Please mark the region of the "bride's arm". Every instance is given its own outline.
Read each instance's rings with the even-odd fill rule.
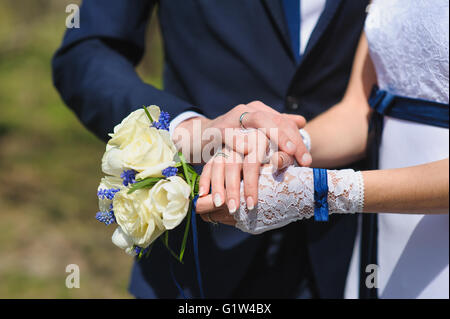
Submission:
[[[340,170],[328,170],[328,197],[327,201],[330,214],[363,212],[412,213],[429,214],[448,213],[449,205],[449,159],[416,166],[396,169],[356,172],[350,169]],[[212,220],[236,226],[244,231],[255,234],[281,227],[291,222],[314,216],[314,183],[313,170],[309,168],[292,166],[280,174],[273,174],[270,167],[265,167],[260,176],[258,205],[251,212],[246,208],[246,204],[242,194],[239,210],[231,216],[225,206],[220,209],[215,208],[210,195],[199,199],[197,205],[197,213],[201,214],[204,220]]]
[[[361,37],[354,61],[351,76],[345,95],[341,102],[337,104],[308,123],[305,128],[311,138],[311,153],[313,160],[312,167],[339,167],[353,162],[365,156],[366,149],[368,126],[368,118],[370,114],[370,108],[368,104],[368,98],[371,90],[376,81],[375,71],[368,53],[368,45],[364,33]]]
[[[364,171],[363,175],[365,187],[365,199],[364,212],[381,212],[404,213],[432,214],[441,213],[448,213],[449,209],[449,160],[447,159],[416,166],[403,168],[384,170]]]

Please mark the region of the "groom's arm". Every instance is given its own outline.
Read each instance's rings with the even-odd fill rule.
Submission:
[[[193,106],[175,96],[157,89],[143,82],[136,73],[135,67],[143,56],[145,45],[145,33],[148,22],[156,0],[98,0],[94,1],[84,1],[80,9],[80,29],[70,29],[66,32],[62,45],[56,53],[52,62],[54,84],[60,93],[64,101],[76,114],[85,126],[102,139],[106,140],[113,127],[132,111],[144,105],[157,104],[173,116],[189,110],[196,110]]]

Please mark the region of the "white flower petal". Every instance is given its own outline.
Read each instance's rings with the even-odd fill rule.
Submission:
[[[133,246],[133,242],[132,238],[127,235],[122,229],[119,225],[113,234],[112,238],[112,242],[117,246],[122,249],[132,248]]]

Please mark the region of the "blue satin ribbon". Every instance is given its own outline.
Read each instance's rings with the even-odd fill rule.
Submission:
[[[372,89],[368,102],[370,106],[374,111],[369,124],[370,137],[368,152],[368,157],[370,161],[370,167],[374,169],[378,168],[378,152],[381,142],[384,120],[384,116],[388,116],[394,118],[423,124],[445,128],[449,128],[449,104],[442,103],[393,95],[393,94],[385,90],[381,90],[375,85]]]
[[[194,257],[197,279],[198,286],[199,286],[200,296],[203,300],[205,298],[202,281],[200,265],[199,256],[198,243],[198,239],[196,219],[196,206],[198,198],[197,194],[192,201],[191,223],[192,231],[193,243]],[[172,278],[180,294],[183,299],[188,299],[184,293],[184,291],[181,286],[176,279],[173,269],[173,265],[171,260],[172,256],[169,256],[170,260],[170,271]]]
[[[374,86],[369,99],[369,104],[378,114],[423,124],[446,128],[449,128],[449,105],[447,104],[437,102],[398,96],[392,94],[384,90],[380,90],[377,86]]]
[[[201,274],[198,245],[198,238],[196,220],[196,206],[199,195],[196,195],[193,200],[192,205],[191,219],[192,231],[193,241],[194,255],[197,277],[197,279],[201,298],[203,299],[205,298],[204,293]]]
[[[186,294],[185,296],[184,291],[176,279],[173,268],[173,263],[172,258],[174,258],[170,255],[168,256],[169,260],[169,264],[170,272],[172,279],[180,294],[182,299],[187,299]]]
[[[315,221],[328,221],[329,212],[328,201],[327,202],[328,194],[328,185],[327,170],[323,169],[313,168],[314,182],[314,200],[315,204],[314,209],[314,215]]]

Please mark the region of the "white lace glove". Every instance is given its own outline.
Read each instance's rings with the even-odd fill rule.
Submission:
[[[259,180],[258,203],[252,211],[247,210],[245,199],[243,195],[243,187],[241,183],[241,198],[240,209],[233,215],[236,221],[236,227],[245,232],[253,234],[259,234],[266,231],[282,227],[292,222],[314,216],[314,184],[313,169],[304,167],[297,167],[291,166],[281,172],[272,173],[272,166],[265,166],[262,170]],[[364,201],[364,187],[362,174],[351,169],[343,170],[328,170],[328,198],[329,214],[362,212]]]

